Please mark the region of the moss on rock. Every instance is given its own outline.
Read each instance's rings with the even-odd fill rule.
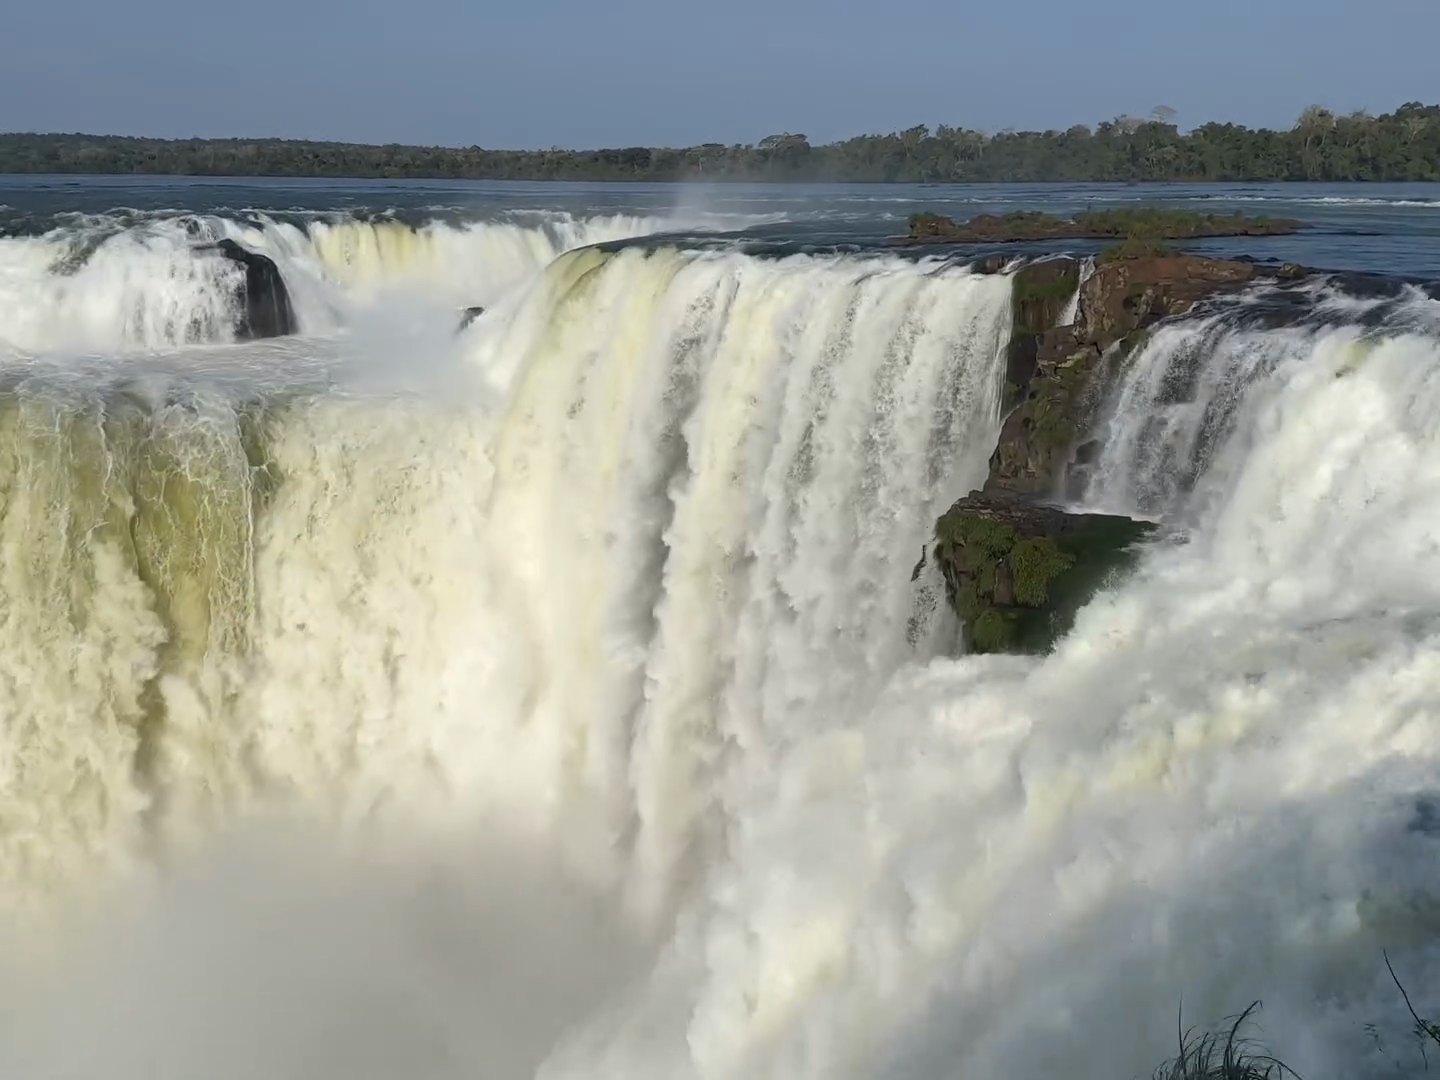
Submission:
[[[966,647],[972,652],[1046,652],[1072,624],[1076,613],[1111,575],[1133,562],[1136,543],[1154,529],[1150,523],[1105,515],[1073,514],[1013,497],[976,494],[960,501],[938,521],[935,553],[952,604],[961,622]]]
[[[1015,273],[1012,284],[1012,326],[1007,356],[1006,395],[1003,407],[1007,411],[1019,404],[1023,390],[1034,378],[1044,337],[1056,324],[1079,288],[1080,262],[1069,257],[1042,260],[1028,264]]]
[[[1030,607],[1043,607],[1048,600],[1049,585],[1052,579],[1072,568],[1076,560],[1074,555],[1062,549],[1056,541],[1049,537],[1033,537],[1016,542],[1008,556],[1013,579],[1015,603]]]

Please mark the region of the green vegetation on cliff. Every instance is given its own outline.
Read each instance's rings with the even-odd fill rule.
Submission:
[[[1273,219],[1263,216],[1253,217],[1238,213],[1226,215],[1193,212],[1155,207],[1128,207],[1099,211],[1090,211],[1076,214],[1074,220],[1076,226],[1087,236],[1097,238],[1164,240],[1191,239],[1207,237],[1285,235],[1294,233],[1305,227],[1303,223],[1288,219]]]
[[[1130,565],[1135,543],[1154,530],[1150,523],[1103,515],[1076,515],[1011,497],[974,495],[960,501],[937,522],[935,554],[971,652],[1045,652],[1070,626],[1077,612],[1112,573]]]
[[[1035,375],[1040,344],[1046,332],[1054,327],[1074,296],[1079,283],[1080,265],[1075,259],[1066,257],[1031,262],[1014,274],[1012,281],[1012,329],[1007,351],[1007,368],[1003,410],[1008,413],[1018,402],[1023,391]]]
[[[707,144],[690,147],[520,151],[260,139],[166,140],[71,134],[0,134],[0,173],[78,173],[646,181],[700,180],[953,182],[1370,180],[1375,181],[1440,181],[1440,107],[1415,102],[1378,117],[1361,112],[1343,116],[1318,107],[1308,108],[1291,130],[1281,131],[1210,122],[1183,134],[1163,116],[1150,120],[1121,117],[1090,128],[1081,124],[1064,131],[986,133],[943,125],[934,130],[922,125],[886,135],[865,135],[829,145],[812,146],[803,135],[772,136],[754,145]]]
[[[1107,247],[1096,255],[1096,266],[1103,266],[1110,263],[1129,260],[1171,258],[1177,257],[1180,253],[1177,249],[1165,244],[1147,240],[1131,238]]]

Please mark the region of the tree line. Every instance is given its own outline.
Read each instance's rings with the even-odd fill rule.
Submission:
[[[1062,131],[985,133],[958,127],[921,125],[886,135],[865,135],[826,145],[812,145],[804,135],[779,133],[752,145],[711,143],[690,147],[520,151],[260,139],[159,139],[71,134],[0,134],[0,173],[57,173],[623,181],[1093,182],[1114,181],[1440,181],[1440,107],[1413,102],[1381,116],[1361,111],[1342,116],[1318,106],[1307,109],[1290,130],[1253,129],[1237,124],[1208,123],[1181,134],[1170,109],[1161,106],[1146,118],[1125,117]]]

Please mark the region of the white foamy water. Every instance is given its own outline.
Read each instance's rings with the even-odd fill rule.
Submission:
[[[1188,197],[1192,201],[1213,201],[1218,200],[1241,203],[1284,202],[1299,204],[1330,206],[1392,207],[1401,208],[1440,208],[1440,200],[1397,196],[1385,197],[1319,195],[1297,194],[1287,191],[1283,194],[1269,195],[1256,195],[1227,193],[1222,196],[1210,195]]]
[[[314,219],[304,226],[254,213],[246,216],[156,216],[133,223],[96,215],[38,237],[0,238],[0,345],[25,352],[130,350],[233,341],[243,269],[204,247],[225,236],[275,260],[290,290],[302,334],[332,334],[356,322],[386,294],[404,293],[407,307],[429,307],[429,317],[473,305],[490,306],[530,280],[562,251],[704,223],[620,215],[580,218],[565,214],[529,215],[522,221],[408,224],[388,220]]]
[[[1075,291],[1057,320],[1057,326],[1073,326],[1078,316],[1080,301],[1085,283],[1093,276],[1095,269],[1095,258],[1087,257],[1081,263]]]
[[[1307,1077],[1389,1075],[1417,1060],[1380,952],[1386,948],[1422,1006],[1434,1001],[1440,594],[1440,348],[1422,320],[1255,331],[1216,322],[1159,330],[1117,390],[1089,499],[1184,525],[1187,542],[1156,544],[1133,577],[1097,597],[1052,657],[937,658],[950,633],[931,572],[915,568],[939,512],[984,478],[997,434],[1010,280],[880,257],[762,259],[665,249],[569,252],[505,292],[459,337],[356,333],[90,362],[43,357],[8,367],[0,414],[0,897],[22,926],[75,925],[37,960],[18,948],[0,993],[0,1072],[37,1077],[786,1077],[1136,1077],[1172,1052],[1176,1011],[1205,1024],[1263,997],[1265,1038]],[[373,304],[440,293],[425,267],[454,256],[436,240],[344,264],[387,267]]]

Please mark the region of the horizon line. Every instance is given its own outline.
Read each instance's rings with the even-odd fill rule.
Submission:
[[[162,143],[282,143],[458,151],[477,150],[488,152],[527,154],[563,153],[574,154],[634,149],[679,151],[715,147],[757,148],[770,139],[804,140],[811,148],[838,146],[855,140],[896,137],[923,127],[928,138],[936,138],[941,128],[991,140],[1003,136],[1038,136],[1064,134],[1086,127],[1093,136],[1102,125],[1111,124],[1125,128],[1154,124],[1174,128],[1181,137],[1191,136],[1197,129],[1213,124],[1276,134],[1293,132],[1312,109],[1336,118],[1379,120],[1411,107],[1435,108],[1440,106],[1417,101],[1404,102],[1387,113],[1371,113],[1364,109],[1345,114],[1317,105],[1308,107],[1291,127],[1283,128],[1250,125],[1222,120],[1208,120],[1184,130],[1173,121],[1173,111],[1166,117],[1157,116],[1163,107],[1158,107],[1145,117],[1124,114],[1091,123],[1077,123],[1064,128],[1022,129],[1007,127],[993,131],[946,124],[920,123],[883,132],[864,132],[814,144],[803,133],[775,132],[750,142],[701,141],[682,145],[667,145],[638,143],[571,147],[553,145],[546,147],[487,147],[477,143],[464,144],[387,141],[359,141],[327,137],[303,137],[272,135],[194,135],[170,136],[71,131],[0,130],[0,140],[20,138],[122,140]]]

